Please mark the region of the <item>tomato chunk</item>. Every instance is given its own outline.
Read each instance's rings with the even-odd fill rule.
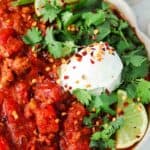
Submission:
[[[16,35],[15,31],[13,29],[7,28],[5,29],[1,29],[0,32],[0,55],[2,55],[4,57],[9,57],[15,53],[20,51],[21,50],[22,50],[24,44],[23,43]]]

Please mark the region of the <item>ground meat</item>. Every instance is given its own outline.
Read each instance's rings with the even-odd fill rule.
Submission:
[[[12,29],[8,28],[6,29],[1,29],[0,32],[0,55],[2,55],[5,59],[5,57],[9,57],[18,52],[22,50],[24,45],[21,39],[18,38],[15,31]]]
[[[13,61],[12,63],[12,67],[11,67],[14,72],[18,75],[21,75],[27,71],[30,67],[31,66],[28,58],[26,57],[16,57]]]
[[[60,146],[61,150],[89,150],[89,143],[90,129],[87,128],[83,126],[82,121],[83,123],[83,119],[86,114],[86,111],[84,107],[79,103],[74,103],[70,109],[69,109],[67,118],[66,119],[64,123],[64,132],[61,138],[60,142]]]
[[[36,109],[35,113],[36,117],[36,121],[38,128],[39,132],[42,134],[56,133],[59,129],[59,120],[57,119],[56,112],[52,106],[51,105],[47,105],[47,106]]]
[[[35,99],[48,103],[51,103],[61,101],[63,98],[63,91],[61,87],[55,83],[54,82],[50,82],[52,81],[48,78],[44,79],[46,78],[40,77],[42,78],[38,78],[37,81],[35,88],[34,86],[34,91]]]
[[[7,86],[10,82],[14,80],[14,76],[12,71],[9,65],[10,61],[9,60],[5,60],[2,65],[1,68],[1,73],[0,82],[0,86],[3,87]]]
[[[22,112],[20,105],[11,97],[7,97],[9,98],[6,98],[3,104],[3,116],[6,116],[7,119],[6,122],[7,127],[11,134],[12,142],[16,144],[16,148],[17,146],[20,150],[21,147],[26,147],[29,139],[33,139],[32,138],[34,135],[34,130],[36,130],[36,127],[33,121],[29,120],[28,120],[24,117],[23,110]]]

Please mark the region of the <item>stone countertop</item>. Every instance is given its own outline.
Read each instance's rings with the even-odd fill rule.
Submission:
[[[137,18],[138,23],[141,30],[150,37],[150,0],[124,0],[130,5],[134,12]]]

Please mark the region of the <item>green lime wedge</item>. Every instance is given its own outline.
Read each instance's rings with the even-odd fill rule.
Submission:
[[[136,143],[141,140],[141,139],[144,135],[146,131],[148,124],[148,118],[146,110],[143,104],[139,103],[136,103],[131,100],[133,99],[129,99],[127,96],[126,92],[122,91],[118,91],[118,95],[119,101],[117,107],[117,111],[118,115],[122,115],[124,119],[124,123],[122,127],[117,131],[117,134],[116,139],[117,137],[116,147],[117,149],[121,149],[128,148],[132,146]]]

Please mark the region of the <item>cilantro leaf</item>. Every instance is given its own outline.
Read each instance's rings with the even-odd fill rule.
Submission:
[[[66,12],[62,13],[61,17],[62,15],[62,21],[65,27],[67,25],[71,17],[72,18],[73,17],[73,13],[69,11],[64,11]]]
[[[129,46],[124,40],[120,40],[117,44],[117,49],[119,54],[120,52],[120,54],[124,52],[124,51],[129,49]]]
[[[132,83],[130,84],[128,84],[126,88],[127,94],[129,98],[136,98],[136,84]]]
[[[73,14],[73,13],[69,11],[66,11],[61,14],[62,22],[64,26],[64,27],[68,26],[68,25],[73,23],[80,18],[81,14],[80,13],[78,14]]]
[[[143,79],[142,79],[138,80],[138,82],[136,88],[137,97],[139,97],[140,98],[142,103],[145,104],[146,104],[150,103],[150,81],[147,81]]]
[[[13,7],[14,6],[18,6],[30,4],[34,2],[34,0],[19,0],[12,2]]]
[[[64,57],[70,54],[74,51],[76,47],[73,41],[67,41],[63,42],[57,41],[55,40],[54,33],[53,29],[49,28],[51,29],[48,28],[46,32],[45,42],[48,48],[48,50],[50,53],[51,54],[56,58],[59,58]]]
[[[130,65],[125,67],[123,71],[123,80],[127,82],[130,82],[136,80],[138,78],[143,78],[148,75],[149,70],[149,66],[147,62],[147,61],[144,62],[140,65],[142,66],[136,67],[134,67]]]
[[[120,128],[123,123],[123,118],[121,117],[119,118],[117,118],[116,121],[114,121],[110,122],[108,126],[101,131],[98,131],[93,134],[91,138],[91,139],[96,141],[100,140],[100,139],[105,141],[106,140],[110,138],[117,130],[118,129]]]
[[[115,115],[115,111],[113,109],[112,110],[110,106],[115,103],[117,102],[117,98],[116,94],[112,93],[111,95],[107,95],[106,93],[103,93],[99,96],[93,96],[92,99],[91,104],[90,102],[89,109],[91,110],[96,109],[96,112],[103,111],[101,112],[106,112],[112,115]]]
[[[89,116],[84,117],[83,123],[85,124],[83,125],[89,126],[87,127],[92,128],[93,124],[93,120],[99,116],[99,113],[90,113]]]
[[[45,6],[41,9],[41,15],[43,19],[45,22],[49,21],[50,23],[54,21],[57,17],[57,16],[61,10],[61,9],[56,6],[51,4],[52,3],[47,2]]]
[[[28,45],[33,45],[39,43],[43,40],[43,38],[41,34],[41,32],[38,28],[34,27],[30,29],[29,29],[26,34],[26,35],[23,36],[23,41]]]
[[[120,21],[119,30],[122,30],[127,28],[128,27],[128,23],[125,21],[124,21],[121,19]]]
[[[113,139],[109,139],[105,141],[99,141],[101,140],[97,141],[91,140],[90,145],[91,148],[95,148],[99,150],[106,150],[107,149],[116,150],[115,145],[116,147],[116,141]]]
[[[98,41],[102,40],[111,33],[111,28],[109,22],[106,22],[104,23],[96,29],[100,30],[99,31],[99,35],[98,33],[97,38]]]
[[[146,61],[147,58],[144,56],[139,55],[132,53],[130,54],[129,54],[123,58],[125,58],[125,61],[127,65],[131,64],[136,67],[142,66],[140,65],[145,61]]]
[[[105,126],[103,127],[105,128],[100,131],[98,131],[92,134],[90,145],[90,147],[95,148],[93,147],[97,148],[102,146],[104,148],[113,148],[113,150],[115,145],[114,140],[111,139],[112,135],[114,135],[118,129],[122,126],[124,121],[122,117],[120,117],[115,120],[117,121],[113,121],[109,123],[110,124],[105,127]],[[103,145],[99,144],[102,143],[103,143]]]
[[[75,95],[77,97],[78,101],[79,101],[84,105],[88,106],[90,102],[92,99],[92,98],[88,91],[81,89],[77,89],[73,91],[73,95]]]
[[[103,10],[99,10],[95,13],[91,12],[86,12],[82,14],[82,18],[85,20],[85,24],[88,26],[95,25],[95,26],[100,24],[103,23],[104,23],[105,19],[106,15],[105,17],[105,12]]]

